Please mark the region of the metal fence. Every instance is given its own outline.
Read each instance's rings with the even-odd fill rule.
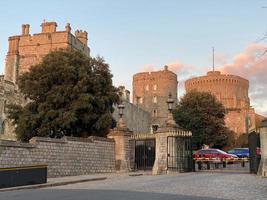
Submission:
[[[151,170],[153,167],[155,159],[155,139],[146,139],[144,140],[136,140],[135,143],[135,168],[138,170]]]
[[[167,137],[167,166],[169,171],[187,172],[192,171],[193,167],[192,151],[191,138],[192,137],[190,137],[168,136],[170,137]]]

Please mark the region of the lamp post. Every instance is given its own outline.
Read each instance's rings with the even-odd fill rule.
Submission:
[[[168,107],[168,108],[169,113],[172,113],[173,106],[174,100],[172,99],[172,95],[173,94],[169,93],[167,101]]]
[[[172,95],[173,94],[169,93],[168,98],[166,102],[168,106],[168,112],[169,110],[168,116],[167,123],[166,121],[167,126],[171,126],[171,127],[175,126],[175,121],[174,121],[172,113],[174,100],[172,99]]]
[[[117,125],[118,128],[122,128],[126,126],[125,125],[123,121],[123,117],[122,119],[123,115],[123,111],[125,107],[123,103],[122,103],[118,105],[119,115],[119,119]]]

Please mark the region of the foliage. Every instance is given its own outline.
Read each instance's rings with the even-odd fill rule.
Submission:
[[[182,97],[176,108],[173,111],[173,115],[176,122],[180,127],[191,131],[193,135],[193,144],[199,148],[204,144],[211,146],[220,148],[228,144],[231,141],[227,141],[232,137],[232,132],[225,127],[224,116],[225,118],[225,109],[223,105],[211,94],[206,92],[190,91]]]
[[[65,135],[70,136],[85,137],[91,135],[105,136],[108,130],[114,122],[112,116],[113,109],[112,105],[118,101],[117,89],[112,84],[112,75],[109,70],[109,65],[100,57],[94,58],[88,57],[79,51],[68,49],[62,49],[50,53],[43,58],[42,62],[34,66],[31,66],[29,71],[20,76],[18,83],[21,92],[30,100],[26,106],[22,107],[18,105],[9,105],[9,116],[13,121],[15,125],[15,129],[18,139],[25,141],[29,140],[32,136],[46,136],[58,138]]]
[[[236,140],[235,142],[235,146],[237,147],[246,148],[248,147],[248,134],[244,133],[244,134],[239,135]]]

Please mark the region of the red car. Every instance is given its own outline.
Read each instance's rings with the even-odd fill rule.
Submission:
[[[227,152],[221,151],[223,150],[208,148],[210,149],[203,149],[199,150],[193,154],[193,158],[199,158],[216,159],[221,160],[221,161],[225,159],[229,159],[238,158],[236,155],[225,153]]]

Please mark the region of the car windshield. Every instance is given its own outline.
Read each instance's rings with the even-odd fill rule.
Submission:
[[[215,150],[218,151],[218,152],[223,154],[227,154],[227,153],[219,149]]]

